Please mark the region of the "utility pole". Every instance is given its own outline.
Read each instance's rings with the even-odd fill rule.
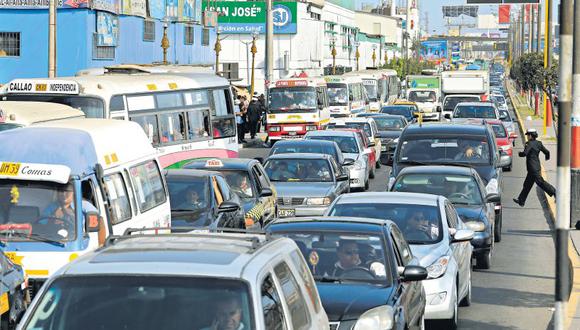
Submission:
[[[410,36],[409,29],[410,25],[409,16],[410,8],[409,4],[409,0],[406,0],[406,16],[405,37],[405,80],[407,75],[409,75],[409,40]]]
[[[266,72],[265,76],[266,84],[269,84],[273,79],[273,62],[274,64],[273,55],[273,36],[274,32],[272,10],[273,4],[273,0],[266,0],[266,13],[267,17],[266,22],[266,55],[265,59],[266,65]],[[266,93],[268,89],[266,85]]]
[[[544,65],[545,69],[551,68],[552,64],[552,0],[545,0],[545,7],[546,5],[545,13],[544,54]],[[552,125],[552,101],[550,97],[544,92],[544,124],[543,135],[547,135],[547,126]]]
[[[56,22],[57,0],[49,0],[49,28],[48,59],[48,77],[52,78],[56,77]]]
[[[571,172],[570,168],[571,152],[571,129],[570,122],[572,106],[573,39],[574,21],[574,0],[561,0],[560,23],[560,54],[559,99],[558,141],[557,174],[557,188],[558,192],[557,205],[556,234],[556,279],[554,329],[559,330],[565,328],[566,312],[566,303],[569,298],[570,275],[569,270],[570,263],[568,256],[570,213]]]
[[[541,11],[541,3],[539,3],[536,5],[537,9],[537,18],[536,37],[537,35],[536,52],[539,53],[540,53],[541,49],[541,42],[542,38],[541,25],[542,20],[540,19],[542,18]]]
[[[571,226],[580,229],[580,197],[579,193],[580,181],[580,23],[574,23],[573,76],[573,98],[574,100],[571,118],[571,201],[572,208],[571,213]],[[580,0],[576,0],[574,4],[574,10],[575,20],[580,19]]]
[[[534,17],[532,4],[527,6],[529,6],[529,10],[527,10],[528,14],[527,16],[528,18],[528,53],[532,53],[533,51],[533,45],[532,47],[533,41],[533,17]]]
[[[521,37],[520,41],[521,45],[520,50],[521,48],[521,52],[520,56],[524,54],[525,54],[526,49],[525,48],[525,5],[522,5],[521,8],[521,15],[520,19],[521,23],[520,27],[521,31]]]

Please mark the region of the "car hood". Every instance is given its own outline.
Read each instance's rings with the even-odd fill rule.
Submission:
[[[412,244],[410,245],[413,255],[418,258],[420,265],[424,267],[428,267],[429,266],[442,256],[448,254],[449,246],[440,242],[436,244],[423,245],[419,244]]]
[[[274,185],[277,192],[277,197],[324,197],[328,196],[334,187],[334,183],[301,182],[273,182]]]
[[[368,284],[357,284],[347,283],[349,284],[323,283],[317,282],[317,286],[321,299],[322,303],[330,321],[339,321],[356,320],[365,312],[371,309],[382,305],[386,305],[393,291],[393,287],[386,287]]]
[[[380,131],[381,137],[381,139],[395,139],[401,136],[402,131]]]
[[[474,206],[454,204],[455,207],[460,217],[464,222],[471,221],[480,221],[483,217],[483,206]]]

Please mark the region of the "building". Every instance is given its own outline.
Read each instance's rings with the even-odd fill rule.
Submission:
[[[401,20],[397,18],[375,13],[357,11],[355,14],[355,22],[359,29],[357,40],[359,44],[359,50],[360,56],[359,65],[361,70],[367,67],[371,67],[380,66],[385,64],[385,59],[390,60],[396,57],[400,57],[400,50],[399,46],[402,38]],[[375,61],[372,60],[375,53]]]
[[[348,0],[327,0],[324,5],[322,19],[324,22],[324,42],[323,46],[324,58],[323,65],[325,74],[332,74],[332,68],[334,62],[337,74],[356,70],[356,37],[359,30],[355,22],[355,2]],[[333,45],[336,52],[335,59],[332,54]]]
[[[164,60],[161,42],[165,29],[170,45],[167,51],[167,62],[179,64],[210,65],[215,61],[214,45],[215,41],[215,29],[201,26],[201,0],[172,1],[154,0],[133,0],[129,1],[113,0],[69,0],[60,2],[60,6],[57,11],[57,76],[66,76],[73,75],[81,69],[129,63],[148,64]],[[0,2],[0,85],[15,78],[46,77],[48,73],[48,0],[39,1]]]

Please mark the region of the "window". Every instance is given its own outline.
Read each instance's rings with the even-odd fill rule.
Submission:
[[[94,59],[100,60],[98,59],[109,60],[114,60],[115,58],[115,49],[117,49],[113,46],[99,46],[97,42],[98,38],[98,37],[97,33],[93,34],[93,51],[92,49],[93,59]]]
[[[161,109],[165,108],[169,108],[182,107],[183,103],[182,94],[178,92],[171,92],[169,93],[160,93],[155,95],[155,98],[157,103],[157,107]]]
[[[306,305],[304,298],[296,280],[288,266],[284,261],[276,266],[274,270],[280,282],[284,296],[290,312],[293,329],[297,330],[310,328],[310,322]]]
[[[202,31],[202,45],[205,46],[209,46],[210,40],[210,30],[206,28],[203,28]]]
[[[276,287],[271,275],[268,275],[264,280],[261,287],[261,297],[262,309],[264,317],[265,327],[266,330],[283,330],[287,329],[285,322],[283,307]]]
[[[176,142],[184,140],[186,136],[185,131],[185,122],[186,122],[184,113],[178,112],[180,113],[162,113],[158,115],[160,128],[160,140],[162,144]]]
[[[227,79],[231,80],[235,80],[239,79],[239,63],[222,63],[222,76]]]
[[[135,188],[136,198],[142,213],[159,205],[163,204],[166,200],[166,193],[158,166],[156,162],[151,160],[143,164],[135,166],[130,169],[130,174]]]
[[[159,133],[158,128],[157,119],[155,115],[145,115],[141,116],[134,116],[130,117],[130,120],[140,124],[150,141],[154,145],[158,145],[160,140],[159,137]]]
[[[185,92],[183,93],[185,102],[186,105],[191,106],[191,105],[198,106],[204,105],[208,106],[209,104],[209,100],[208,91],[206,90],[198,90],[196,91],[191,91]]]
[[[110,106],[109,106],[111,111],[125,110],[125,106],[123,96],[121,95],[114,95],[116,96],[112,96],[110,102]]]
[[[232,199],[232,197],[229,185],[227,183],[224,178],[220,176],[216,176],[216,180],[217,182],[223,198],[224,198],[224,201],[228,201]]]
[[[403,235],[395,225],[391,229],[392,235],[394,242],[399,254],[402,259],[403,263],[403,267],[407,265],[407,264],[413,260],[413,256],[409,247]]]
[[[213,98],[212,115],[217,116],[226,116],[229,114],[233,114],[233,110],[229,109],[227,100],[226,96],[227,94],[227,90],[213,90],[212,92]]]
[[[446,203],[445,202],[445,206],[448,224],[450,228],[457,228],[458,220],[457,214],[453,206],[450,205],[452,204]]]
[[[192,110],[187,112],[188,124],[189,128],[188,135],[188,139],[192,140],[210,136],[209,125],[209,110]]]
[[[143,23],[143,39],[144,41],[153,42],[155,41],[155,21],[149,20],[144,20]]]
[[[108,202],[110,206],[111,214],[111,220],[112,224],[117,224],[125,221],[131,219],[131,210],[126,187],[121,174],[117,173],[104,177],[104,182],[106,189]]]
[[[297,249],[290,254],[292,261],[297,269],[300,276],[304,282],[308,297],[310,299],[315,311],[319,313],[321,303],[318,296],[316,286],[312,274],[309,269],[305,262],[305,256],[303,256]]]
[[[0,57],[9,56],[20,56],[21,43],[20,34],[19,32],[0,32]]]
[[[232,116],[232,118],[216,118],[212,119],[212,125],[213,135],[212,133],[213,138],[225,138],[232,137],[236,135],[236,125],[234,120]]]
[[[194,27],[189,25],[185,25],[184,28],[184,44],[188,45],[192,45],[194,42]]]

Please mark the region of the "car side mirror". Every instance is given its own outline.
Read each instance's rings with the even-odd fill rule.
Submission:
[[[369,143],[369,147],[374,147],[376,145],[374,141],[370,141]]]
[[[501,202],[501,196],[498,194],[488,194],[486,197],[486,202],[491,203],[497,203]]]
[[[446,119],[451,119],[451,114],[447,113],[444,115],[445,120]]]
[[[268,197],[273,196],[273,192],[271,188],[266,187],[261,190],[260,197]]]
[[[228,201],[224,201],[218,208],[218,213],[229,213],[236,212],[241,209],[240,205],[234,202]]]
[[[406,282],[419,281],[423,280],[427,278],[428,274],[427,270],[423,267],[414,265],[409,265],[405,267],[401,276],[401,279]]]
[[[342,166],[350,166],[354,165],[355,161],[356,160],[349,158],[347,158],[343,161]]]
[[[464,229],[466,230],[457,230],[453,236],[451,241],[452,243],[465,242],[472,240],[474,236],[474,232],[472,230],[468,230]]]
[[[502,120],[507,118],[507,115],[505,114],[500,114],[499,118]]]
[[[440,113],[441,111],[442,113],[442,108],[441,107],[437,107],[436,110],[436,111]]]
[[[349,180],[349,176],[346,174],[341,174],[336,177],[336,180],[339,182],[347,181]]]
[[[260,157],[255,157],[254,159],[258,161],[262,164],[264,163],[264,158]]]

